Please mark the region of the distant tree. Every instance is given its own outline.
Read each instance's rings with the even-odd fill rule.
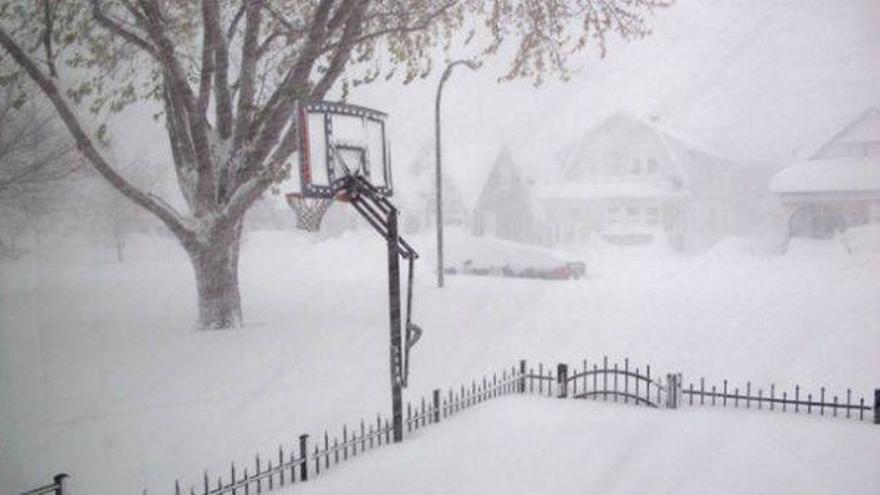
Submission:
[[[603,53],[607,35],[636,39],[648,34],[645,16],[668,0],[88,0],[0,0],[0,44],[8,56],[2,59],[3,79],[9,83],[33,82],[53,105],[75,139],[78,149],[110,184],[131,201],[155,215],[173,232],[191,258],[197,283],[200,325],[205,328],[237,327],[242,322],[238,276],[239,245],[244,214],[261,195],[288,174],[288,158],[296,149],[293,126],[286,126],[298,99],[322,99],[338,84],[343,96],[354,87],[399,74],[405,83],[429,75],[438,48],[449,48],[455,39],[486,43],[474,49],[477,56],[495,55],[507,42],[513,49],[512,61],[503,79],[530,78],[539,83],[547,74],[569,77],[568,59],[594,41]],[[183,212],[132,185],[94,144],[109,131],[105,125],[89,131],[75,109],[82,106],[102,116],[142,99],[159,102],[179,186],[189,211]]]
[[[58,182],[75,172],[82,161],[74,149],[72,138],[59,132],[56,112],[40,108],[36,103],[17,99],[11,91],[3,89],[0,93],[0,213],[3,217],[0,223],[0,257],[16,257],[21,253],[17,243],[18,236],[30,226],[38,231],[37,219],[47,213],[57,191]]]
[[[112,248],[117,261],[121,263],[126,260],[126,250],[129,240],[134,234],[149,232],[156,222],[155,218],[121,194],[100,177],[95,177],[90,175],[79,181],[72,199],[71,209],[79,213],[90,225],[95,235]],[[140,189],[150,193],[159,189],[162,183],[164,168],[157,167],[152,163],[137,160],[124,162],[113,160],[120,165],[120,173]],[[106,151],[107,156],[114,157],[112,151]]]

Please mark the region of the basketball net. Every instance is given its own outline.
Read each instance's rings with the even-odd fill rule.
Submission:
[[[300,193],[291,193],[286,195],[286,199],[289,206],[294,210],[296,217],[296,226],[300,229],[309,232],[316,232],[320,230],[322,219],[334,200],[334,197],[329,197],[311,198],[302,196]]]

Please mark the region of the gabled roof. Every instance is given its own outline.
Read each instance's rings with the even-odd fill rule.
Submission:
[[[820,146],[811,154],[811,158],[819,158],[829,146],[836,144],[863,143],[880,141],[880,109],[872,107],[864,111],[856,118],[844,127],[827,141]]]
[[[505,152],[521,178],[526,179],[516,154],[506,145],[494,143],[468,143],[464,146],[453,146],[448,144],[443,148],[442,163],[442,172],[445,197],[455,193],[465,209],[474,209],[490,176],[495,169],[501,154]],[[425,143],[409,166],[395,171],[395,198],[413,208],[418,205],[418,196],[426,194],[433,194],[435,175],[435,154],[433,141]]]
[[[482,184],[479,195],[474,206],[479,205],[487,193],[488,186],[492,183],[492,179],[503,170],[507,169],[515,178],[523,188],[527,187],[526,181],[521,170],[514,159],[508,146],[504,144],[501,148],[493,162],[488,174]],[[523,198],[525,202],[529,198]]]
[[[683,169],[684,155],[688,152],[698,152],[728,162],[735,162],[736,160],[696,140],[654,122],[640,118],[624,112],[616,112],[605,119],[591,129],[573,145],[569,147],[565,157],[565,163],[563,167],[563,175],[567,174],[571,168],[581,164],[585,155],[590,148],[590,142],[599,135],[615,127],[622,127],[649,133],[659,139],[668,152],[673,165],[682,179],[687,181],[687,175]]]

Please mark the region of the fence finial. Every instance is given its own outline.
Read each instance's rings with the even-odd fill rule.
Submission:
[[[299,436],[299,446],[301,463],[300,464],[300,469],[301,481],[308,481],[308,457],[307,444],[308,434],[303,434]]]
[[[70,477],[65,473],[59,473],[54,476],[53,480],[56,486],[56,495],[69,495],[68,478]]]
[[[567,388],[568,374],[568,365],[563,363],[559,363],[557,369],[558,398],[567,398],[568,394]]]
[[[440,389],[433,390],[432,399],[433,416],[432,420],[434,424],[440,422],[441,417],[440,402]]]
[[[667,373],[667,394],[666,407],[669,409],[677,409],[679,404],[680,392],[680,374],[672,373]]]

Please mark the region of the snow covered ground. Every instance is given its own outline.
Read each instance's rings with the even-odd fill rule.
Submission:
[[[246,329],[220,332],[196,332],[193,275],[183,252],[169,240],[143,237],[134,242],[125,265],[114,262],[112,253],[65,248],[0,266],[0,485],[9,494],[41,483],[60,470],[73,474],[72,488],[92,494],[171,493],[174,478],[198,477],[205,468],[215,473],[283,444],[290,447],[299,433],[319,433],[388,410],[386,286],[383,243],[367,230],[324,241],[284,232],[254,232],[245,239],[241,269]],[[587,263],[588,279],[567,282],[485,277],[450,277],[444,290],[433,288],[432,236],[411,239],[424,256],[418,265],[414,320],[426,330],[413,356],[411,398],[526,360],[553,363],[607,355],[651,363],[659,371],[681,371],[688,378],[721,379],[868,391],[880,386],[880,257],[876,231],[862,233],[846,242],[793,243],[783,257],[774,246],[733,238],[702,254],[677,254],[661,246],[621,249],[598,244],[571,250]],[[570,402],[504,399],[461,415],[420,435],[419,440],[376,452],[342,467],[303,491],[335,493],[355,484],[369,493],[382,491],[394,479],[414,489],[442,479],[434,493],[493,491],[575,493],[590,492],[829,492],[876,493],[880,486],[880,429],[864,423],[743,412],[686,410],[672,413]],[[540,469],[527,473],[536,454],[542,461]],[[559,451],[559,466],[545,457]]]
[[[553,399],[505,397],[479,406],[444,423],[422,430],[408,443],[378,450],[341,466],[312,482],[280,493],[309,495],[347,493],[356,485],[360,494],[418,493],[423,494],[529,494],[580,495],[586,493],[619,494],[745,494],[768,493],[803,494],[824,493],[875,494],[880,480],[877,465],[879,431],[869,425],[766,414],[733,413],[729,411],[690,409],[682,411],[656,410],[588,401],[558,401]],[[839,455],[843,448],[848,455]]]

